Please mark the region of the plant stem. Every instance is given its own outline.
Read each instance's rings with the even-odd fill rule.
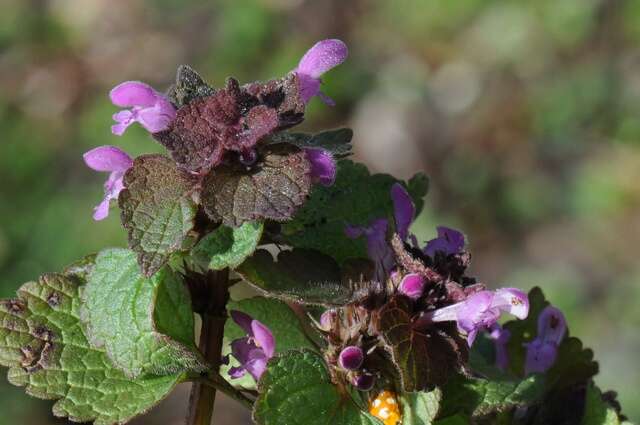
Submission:
[[[208,386],[212,387],[224,393],[231,398],[239,402],[249,409],[253,409],[253,401],[231,385],[226,381],[219,375],[215,375],[210,377],[203,377],[196,379],[201,383]]]
[[[205,275],[201,275],[206,284],[202,286],[204,300],[196,300],[196,302],[205,301],[205,308],[201,311],[202,323],[199,345],[200,350],[205,358],[211,365],[212,375],[217,375],[219,371],[222,355],[224,327],[227,315],[226,310],[226,305],[229,298],[228,283],[229,269],[217,272],[209,272]],[[199,382],[193,382],[189,403],[189,408],[186,425],[210,425],[212,420],[216,393],[216,386]]]

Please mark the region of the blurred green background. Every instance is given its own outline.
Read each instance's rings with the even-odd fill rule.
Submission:
[[[0,0],[0,295],[9,296],[23,282],[101,248],[126,244],[116,213],[100,224],[91,220],[92,207],[101,199],[103,177],[85,168],[80,154],[96,145],[117,144],[135,155],[159,148],[140,127],[132,126],[121,139],[110,134],[111,114],[116,111],[107,98],[108,89],[123,80],[138,79],[167,88],[179,63],[191,64],[217,86],[230,74],[245,82],[278,76],[295,67],[299,57],[318,39],[339,37],[351,47],[348,62],[326,76],[324,91],[338,102],[333,109],[313,100],[303,127],[308,130],[347,125],[355,129],[356,157],[372,169],[406,177],[421,169],[431,176],[432,189],[416,229],[423,240],[433,236],[437,223],[458,227],[467,234],[474,257],[473,272],[489,285],[542,286],[551,300],[568,314],[572,332],[594,349],[602,371],[597,380],[601,386],[618,390],[625,411],[633,420],[640,420],[640,346],[638,297],[640,293],[640,91],[640,2],[633,0],[454,0],[305,1],[301,0],[204,1],[158,0]],[[50,418],[50,402],[31,400],[3,380],[0,386],[0,425],[65,423]],[[185,387],[139,424],[181,424],[186,394]],[[249,423],[246,415],[221,398],[220,424]]]

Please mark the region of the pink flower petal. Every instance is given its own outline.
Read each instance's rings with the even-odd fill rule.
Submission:
[[[526,293],[516,288],[503,288],[496,290],[494,298],[491,305],[492,308],[498,308],[503,311],[505,311],[515,316],[519,319],[524,319],[528,316],[529,308],[529,301]]]
[[[230,313],[231,317],[235,323],[241,327],[247,334],[253,336],[252,323],[254,319],[246,313],[236,310],[231,310]]]
[[[133,107],[135,106],[150,107],[154,105],[159,97],[163,96],[150,86],[144,83],[137,81],[128,81],[120,84],[113,88],[110,92],[110,98],[113,104],[122,107]]]
[[[82,155],[87,166],[96,171],[109,172],[123,172],[132,166],[133,162],[130,156],[122,150],[114,146],[100,146],[89,151]]]
[[[396,225],[396,231],[403,241],[407,239],[409,227],[415,218],[415,207],[409,194],[401,184],[397,183],[391,187],[391,195],[394,207],[394,213]]]
[[[329,39],[320,41],[307,51],[300,61],[296,71],[299,73],[307,75],[313,78],[318,79],[324,73],[343,62],[346,58],[348,54],[348,49],[345,43],[340,40],[334,39]]]
[[[562,341],[567,330],[566,321],[563,313],[559,309],[552,306],[547,306],[540,314],[538,318],[538,338],[542,338],[545,342],[559,345]]]
[[[253,336],[258,345],[264,352],[268,358],[274,357],[275,349],[275,340],[273,335],[271,331],[263,324],[256,320],[251,321],[251,327]]]
[[[99,204],[94,209],[93,219],[96,221],[100,221],[108,217],[110,204],[110,199],[112,199],[108,196],[103,199],[103,201]]]

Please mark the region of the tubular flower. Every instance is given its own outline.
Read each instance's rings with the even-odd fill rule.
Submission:
[[[553,366],[557,357],[558,348],[564,337],[567,329],[565,317],[560,310],[552,306],[547,306],[540,314],[538,321],[538,333],[536,338],[526,345],[527,351],[525,365],[525,374],[538,373],[543,373]]]
[[[321,79],[320,78],[323,74],[343,62],[346,58],[348,54],[348,49],[345,43],[340,40],[334,39],[326,39],[318,42],[306,52],[293,72],[297,74],[299,81],[301,98],[305,104],[309,102],[312,97],[319,96],[323,102],[332,106],[335,104],[332,99],[320,92]]]
[[[307,159],[308,159],[311,165],[311,177],[314,182],[326,186],[332,186],[335,181],[337,169],[336,163],[331,153],[325,150],[316,148],[306,148],[305,150]]]
[[[502,370],[506,370],[508,366],[508,357],[507,346],[509,339],[510,341],[511,334],[509,330],[505,329],[497,323],[495,323],[490,327],[489,337],[494,343],[496,355],[496,366]]]
[[[370,225],[365,227],[348,225],[345,229],[345,233],[348,238],[355,239],[365,235],[367,242],[367,251],[369,258],[375,263],[375,277],[378,282],[383,282],[395,264],[394,254],[387,241],[387,236],[388,221],[385,219],[378,219],[373,221]]]
[[[460,331],[466,333],[468,345],[472,345],[478,332],[489,328],[497,322],[503,312],[507,312],[521,319],[527,318],[529,308],[528,296],[518,288],[503,288],[495,291],[479,291],[469,296],[463,301],[426,313],[421,320],[427,319],[433,322],[456,321]]]
[[[123,178],[126,171],[132,166],[133,162],[130,156],[122,150],[114,146],[101,146],[86,152],[83,156],[85,162],[88,167],[96,171],[105,172],[110,172],[109,176],[104,185],[105,193],[102,202],[95,207],[93,218],[97,221],[102,220],[108,216],[110,201],[117,198],[123,188]]]
[[[176,110],[166,96],[144,83],[135,81],[128,81],[120,84],[113,88],[110,93],[110,99],[114,105],[130,109],[121,110],[112,116],[116,124],[111,127],[112,133],[119,136],[123,134],[127,127],[136,122],[140,123],[145,129],[151,133],[155,133],[167,129],[176,116]]]
[[[391,189],[391,196],[394,208],[394,215],[396,227],[396,231],[402,240],[405,241],[409,236],[409,228],[415,218],[415,207],[409,194],[401,184],[395,183]]]
[[[465,241],[464,236],[460,231],[442,226],[437,226],[438,237],[429,241],[424,249],[425,254],[431,257],[435,256],[436,252],[443,252],[446,256],[460,253],[464,249]]]
[[[248,371],[254,379],[258,381],[266,369],[268,360],[274,356],[275,350],[275,341],[272,333],[265,325],[246,314],[239,311],[231,311],[230,313],[233,320],[247,333],[246,337],[234,340],[231,344],[232,354],[240,363],[240,367],[232,367],[229,371],[230,376],[235,379],[244,376]]]

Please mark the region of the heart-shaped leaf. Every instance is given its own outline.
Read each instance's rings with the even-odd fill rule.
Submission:
[[[0,364],[9,367],[8,380],[15,385],[26,387],[26,393],[38,398],[57,400],[53,407],[54,414],[78,422],[95,421],[95,425],[109,425],[128,422],[131,418],[147,411],[166,396],[185,377],[181,374],[158,376],[149,375],[135,379],[128,378],[124,373],[113,367],[105,352],[90,345],[79,318],[80,297],[79,291],[84,283],[84,276],[89,263],[84,261],[84,265],[70,268],[67,272],[43,275],[38,281],[25,284],[18,291],[18,298],[0,300]]]
[[[122,211],[121,218],[124,226],[128,232],[130,248],[138,254],[138,261],[145,275],[150,276],[163,266],[171,254],[178,250],[182,249],[188,234],[193,227],[197,208],[190,195],[195,183],[191,175],[177,169],[175,164],[167,156],[155,155],[143,155],[135,159],[134,163],[124,176],[124,189],[119,196],[119,205]]]
[[[278,221],[288,221],[305,201],[311,188],[310,165],[305,153],[292,145],[281,144],[268,147],[261,151],[260,158],[254,166],[248,169],[240,164],[224,164],[217,167],[204,179],[201,201],[207,214],[215,221],[222,221],[226,226],[237,227],[248,221],[261,221],[267,219]]]
[[[457,330],[448,323],[443,323],[423,331],[413,330],[409,302],[406,297],[394,297],[385,306],[380,309],[376,318],[375,325],[399,375],[402,390],[406,392],[422,391],[444,383],[453,375],[461,369],[468,355],[466,341],[459,337]]]
[[[194,322],[190,296],[181,279],[167,266],[150,278],[144,277],[140,272],[133,252],[125,249],[109,249],[103,251],[97,256],[95,266],[90,274],[83,292],[82,318],[85,323],[92,346],[105,349],[114,366],[122,370],[129,376],[136,377],[144,373],[159,375],[173,374],[187,371],[202,372],[206,370],[206,365],[194,344]]]
[[[276,262],[268,251],[258,250],[242,264],[236,270],[244,279],[266,295],[307,304],[330,305],[343,305],[353,300],[356,289],[348,282],[342,282],[340,269],[335,261],[330,257],[313,250],[295,249],[280,252]]]

